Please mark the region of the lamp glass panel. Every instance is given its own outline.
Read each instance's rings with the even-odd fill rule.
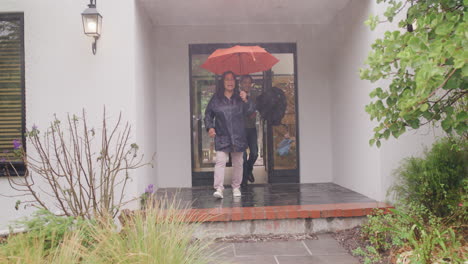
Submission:
[[[102,16],[98,14],[97,17],[98,22],[97,25],[98,26],[97,29],[97,33],[100,37],[101,33],[102,23]]]
[[[85,34],[89,36],[98,37],[100,34],[100,28],[101,24],[100,17],[98,14],[93,14],[91,15],[83,15],[83,23]]]

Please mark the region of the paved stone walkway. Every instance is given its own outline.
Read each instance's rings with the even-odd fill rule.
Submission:
[[[288,241],[248,242],[242,243],[222,243],[222,248],[219,252],[219,257],[215,263],[250,264],[328,264],[357,264],[360,262],[348,253],[334,238],[327,234],[318,235],[318,240],[308,240],[298,241],[294,240]]]

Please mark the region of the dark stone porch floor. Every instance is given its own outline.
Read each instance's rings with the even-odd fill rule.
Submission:
[[[315,205],[356,203],[375,203],[378,202],[358,193],[333,183],[312,183],[310,184],[252,184],[242,188],[242,197],[236,198],[232,197],[232,187],[227,187],[224,191],[224,199],[217,199],[212,196],[214,191],[212,187],[174,188],[166,188],[158,189],[156,193],[157,198],[166,196],[170,198],[175,196],[183,201],[184,205],[189,205],[194,209],[217,208],[254,207],[282,206],[303,205]]]
[[[198,221],[223,222],[253,220],[300,219],[335,218],[346,217],[361,217],[372,213],[374,209],[383,209],[386,213],[391,206],[374,200],[333,183],[315,183],[313,184],[268,184],[250,185],[241,189],[242,197],[233,198],[231,187],[224,189],[224,199],[217,199],[212,196],[214,189],[210,187],[176,188],[169,188],[159,189],[156,193],[156,199],[162,199],[166,196],[170,202],[176,196],[176,201],[180,201],[180,208],[190,210],[186,221]]]

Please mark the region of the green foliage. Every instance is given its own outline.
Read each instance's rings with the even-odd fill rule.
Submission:
[[[390,214],[384,214],[383,210],[376,210],[373,214],[368,216],[368,222],[362,226],[362,231],[364,235],[364,239],[369,241],[374,249],[379,252],[383,252],[390,249],[394,246],[403,246],[403,238],[393,233],[393,229],[397,227],[400,230],[405,230],[405,226],[403,226]]]
[[[64,238],[67,233],[73,230],[84,226],[85,222],[82,218],[66,217],[58,216],[44,209],[40,209],[35,212],[31,218],[27,218],[24,220],[17,221],[17,224],[24,227],[27,231],[27,236],[32,240],[40,238],[43,240],[42,243],[45,252],[56,249]]]
[[[392,80],[388,87],[378,87],[369,94],[373,101],[366,106],[366,112],[370,113],[371,120],[377,120],[378,124],[374,130],[375,134],[369,143],[381,146],[381,139],[387,139],[391,136],[397,138],[409,129],[417,129],[425,124],[434,123],[440,123],[446,133],[462,135],[467,138],[468,124],[467,102],[468,82],[468,23],[464,0],[436,0],[424,1],[402,0],[377,0],[378,3],[387,3],[388,7],[384,15],[390,23],[403,10],[407,10],[406,16],[398,22],[398,30],[385,32],[384,37],[375,41],[372,45],[372,49],[366,61],[368,68],[361,69],[360,78],[374,82],[381,80]],[[380,23],[378,16],[371,15],[366,24],[370,26],[372,30]]]
[[[30,232],[13,235],[8,238],[7,243],[0,245],[0,263],[11,264],[16,263],[39,264],[63,264],[80,263],[83,255],[83,245],[82,247],[84,237],[80,231],[67,232],[60,240],[58,236],[53,236],[53,244],[58,245],[54,248],[50,248],[50,237],[45,233]]]
[[[375,263],[380,261],[382,252],[402,252],[406,248],[406,252],[410,252],[409,257],[412,263],[431,263],[443,259],[452,263],[461,263],[464,258],[464,252],[462,246],[464,240],[463,235],[463,222],[452,223],[448,225],[443,218],[438,217],[434,215],[425,207],[415,203],[411,203],[398,209],[391,209],[392,214],[382,214],[381,210],[375,214],[368,217],[368,222],[362,226],[362,237],[371,243],[365,249],[359,248],[353,251],[353,255],[364,256],[365,263]],[[377,235],[377,239],[372,237]]]
[[[412,202],[418,203],[429,209],[434,215],[442,217],[452,215],[466,196],[467,187],[468,157],[466,142],[458,142],[453,139],[445,138],[434,143],[430,151],[426,151],[423,158],[412,157],[405,160],[400,167],[395,173],[397,178],[395,183],[389,191],[394,194],[400,203],[406,204]]]
[[[143,209],[145,208],[146,204],[147,204],[149,199],[150,199],[151,195],[150,193],[144,192],[144,193],[140,195],[140,208]]]
[[[380,261],[381,261],[381,257],[377,250],[372,246],[368,246],[364,249],[363,249],[360,247],[357,248],[352,251],[352,254],[355,256],[360,256],[364,257],[363,262],[365,264],[369,264],[376,263]]]
[[[147,204],[145,211],[136,212],[132,215],[125,218],[125,223],[121,232],[115,232],[113,225],[104,223],[102,228],[96,229],[92,235],[97,241],[95,249],[89,254],[88,259],[92,260],[92,263],[119,263],[126,264],[141,263],[156,264],[160,263],[183,264],[197,264],[208,263],[215,253],[216,250],[210,249],[212,241],[208,239],[194,239],[193,234],[198,224],[188,224],[187,221],[191,217],[188,210],[178,210],[180,207],[180,202],[175,201],[169,201],[155,202],[150,199]],[[166,208],[163,212],[161,208]]]
[[[395,229],[395,233],[399,234],[406,240],[408,245],[412,248],[412,253],[410,257],[411,263],[433,263],[437,260],[444,259],[450,261],[447,263],[462,263],[464,258],[461,247],[462,247],[463,235],[456,235],[454,227],[445,225],[443,223],[443,218],[437,217],[426,211],[425,215],[417,214],[418,210],[414,211],[408,210],[414,207],[410,207],[406,210],[392,210],[397,221],[410,228],[408,233],[408,230]],[[428,220],[424,220],[428,215]]]
[[[43,209],[40,209],[34,213],[32,218],[25,219],[27,220],[18,221],[19,224],[24,226],[28,231],[28,235],[32,237],[42,237],[44,240],[44,250],[49,250],[57,247],[60,242],[63,238],[66,232],[70,231],[75,222],[74,218],[70,217],[59,217],[48,211]]]
[[[7,243],[0,245],[0,263],[68,263],[73,260],[79,260],[76,253],[77,249],[72,249],[68,246],[62,246],[65,241],[69,241],[74,230],[79,229],[84,238],[87,233],[85,229],[81,229],[84,225],[84,220],[78,218],[57,216],[46,210],[40,209],[34,213],[32,217],[16,222],[25,228],[26,232],[12,235],[8,238]],[[80,245],[86,242],[85,239],[80,237]],[[73,240],[79,239],[75,234]]]
[[[217,250],[210,248],[213,241],[207,238],[195,240],[193,235],[199,223],[190,224],[186,221],[195,216],[187,215],[190,211],[180,206],[180,202],[174,199],[173,201],[161,201],[157,202],[149,200],[145,211],[136,212],[123,218],[125,220],[120,232],[114,223],[112,215],[91,221],[78,221],[72,217],[66,217],[56,216],[46,211],[39,212],[31,219],[25,222],[29,229],[24,233],[11,235],[5,243],[0,245],[0,263],[12,264],[17,263],[40,264],[76,264],[141,263],[150,264],[154,263],[181,264],[209,264]]]

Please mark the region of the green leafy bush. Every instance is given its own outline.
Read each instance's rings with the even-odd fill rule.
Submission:
[[[58,216],[44,209],[40,209],[33,214],[32,217],[17,221],[17,224],[24,227],[27,231],[26,235],[20,239],[24,239],[28,238],[31,240],[35,240],[39,238],[43,240],[42,244],[45,252],[57,248],[64,238],[66,234],[80,227],[84,227],[85,221],[81,218]]]
[[[435,215],[441,217],[448,216],[458,209],[460,203],[463,203],[463,197],[466,197],[468,164],[468,158],[466,142],[448,138],[444,138],[434,143],[430,151],[426,151],[423,158],[412,157],[405,160],[401,166],[395,172],[397,180],[394,185],[390,190],[396,197],[398,203],[406,204],[410,202],[414,202],[422,205],[429,210]]]
[[[443,218],[435,216],[429,212],[419,213],[410,209],[415,207],[410,207],[405,210],[392,210],[396,219],[403,225],[407,226],[409,230],[404,230],[396,228],[394,232],[403,238],[411,248],[412,253],[410,257],[411,263],[430,263],[439,262],[443,260],[447,263],[462,263],[466,253],[463,252],[462,243],[464,241],[463,234],[458,234],[454,231],[463,231],[461,226],[449,226],[445,224]],[[422,215],[429,216],[427,220],[423,219]]]
[[[386,215],[379,211],[375,214],[367,217],[369,221],[361,227],[363,239],[370,241],[370,245],[365,248],[357,248],[352,253],[357,256],[364,256],[364,263],[378,263],[382,258],[383,253],[389,254],[393,257],[398,258],[400,253],[404,253],[411,262],[409,263],[463,263],[463,259],[466,259],[466,253],[463,247],[466,243],[463,234],[466,230],[462,222],[458,222],[447,225],[445,219],[434,215],[428,209],[421,205],[415,203],[411,203],[398,209],[392,209],[392,214]]]
[[[468,160],[466,140],[459,138],[444,138],[434,143],[431,149],[425,152],[422,158],[407,158],[396,172],[397,180],[389,192],[396,196],[396,209],[391,210],[392,214],[385,215],[382,211],[377,211],[372,215],[368,216],[368,222],[362,226],[362,237],[371,244],[365,248],[358,248],[353,253],[359,256],[364,256],[365,263],[378,263],[382,258],[383,253],[400,260],[396,263],[462,263],[467,257],[467,244],[465,238],[467,232],[466,225],[468,218],[467,208],[468,187],[467,168]]]
[[[390,81],[388,85],[383,85],[374,89],[369,95],[372,101],[365,108],[371,119],[377,121],[373,138],[368,142],[372,145],[376,144],[379,148],[382,140],[387,139],[391,136],[397,138],[408,130],[415,129],[431,124],[439,124],[446,133],[457,135],[467,138],[468,134],[467,91],[468,83],[467,36],[468,20],[465,15],[468,1],[464,0],[431,0],[425,1],[403,0],[375,0],[386,5],[386,10],[383,16],[373,15],[365,22],[373,30],[378,24],[385,23],[391,24],[397,28],[387,31],[371,45],[372,49],[366,61],[367,66],[361,70],[360,77],[373,83],[381,80]]]
[[[362,229],[363,238],[369,241],[374,249],[379,252],[383,252],[390,249],[394,246],[403,246],[403,238],[393,231],[396,228],[405,232],[408,228],[400,223],[392,214],[384,214],[383,210],[375,210],[373,214],[368,216],[368,222],[362,225]]]
[[[364,264],[368,264],[377,263],[382,259],[378,251],[372,246],[368,246],[364,249],[360,247],[359,247],[353,250],[352,253],[355,256],[360,256],[364,257],[363,262]]]

